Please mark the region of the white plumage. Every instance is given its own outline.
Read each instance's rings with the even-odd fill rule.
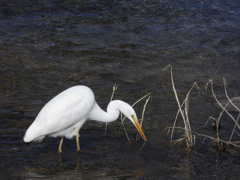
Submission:
[[[79,85],[70,88],[62,92],[55,97],[46,104],[41,110],[34,121],[27,130],[24,137],[24,142],[37,141],[42,141],[44,137],[48,136],[53,137],[62,137],[71,138],[76,135],[76,138],[78,147],[78,151],[80,151],[78,140],[78,133],[80,129],[86,121],[86,120],[90,119],[105,122],[109,122],[113,121],[117,119],[119,115],[120,110],[127,118],[131,120],[136,127],[143,138],[146,142],[146,138],[137,120],[136,114],[133,108],[128,104],[122,101],[118,100],[111,101],[108,106],[107,112],[103,111],[98,105],[95,100],[94,92],[89,88],[83,85]],[[61,153],[62,138],[58,151]]]

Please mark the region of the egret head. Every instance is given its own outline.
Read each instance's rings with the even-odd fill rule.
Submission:
[[[116,104],[115,103],[116,107],[115,108],[117,109],[125,115],[134,125],[145,142],[147,141],[146,137],[139,123],[134,109],[127,103],[123,101],[117,100],[115,100]],[[115,102],[113,101],[112,101],[113,103]]]

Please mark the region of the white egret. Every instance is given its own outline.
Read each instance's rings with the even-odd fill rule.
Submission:
[[[79,130],[87,120],[94,120],[104,122],[111,122],[117,120],[120,112],[124,114],[135,126],[144,140],[147,141],[146,137],[141,127],[138,122],[136,114],[133,108],[127,103],[123,101],[119,100],[114,100],[110,102],[107,108],[107,112],[101,109],[97,103],[96,104],[95,97],[93,91],[89,88],[82,85],[78,85],[70,88],[62,92],[49,101],[41,110],[34,121],[27,130],[25,134],[23,139],[25,142],[36,141],[42,141],[44,137],[48,136],[53,137],[62,137],[58,149],[58,153],[62,153],[62,145],[64,136],[69,139],[76,135],[77,151],[80,152],[79,139]]]

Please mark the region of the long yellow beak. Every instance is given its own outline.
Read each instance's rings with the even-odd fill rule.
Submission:
[[[145,142],[147,141],[146,137],[139,123],[138,122],[138,121],[134,115],[131,116],[131,117],[133,120],[134,124],[141,136]]]

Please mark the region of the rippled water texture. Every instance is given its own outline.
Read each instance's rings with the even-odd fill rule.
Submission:
[[[240,159],[239,151],[231,147],[220,155],[210,141],[197,138],[195,150],[189,151],[183,146],[169,144],[170,139],[165,128],[172,126],[177,112],[177,104],[172,90],[169,71],[161,71],[166,65],[172,64],[175,84],[181,102],[192,85],[196,80],[202,90],[209,80],[213,79],[215,93],[220,100],[225,100],[222,78],[225,77],[228,83],[227,89],[230,97],[239,96],[240,74],[239,68],[240,48],[240,8],[239,1],[231,0],[194,1],[162,0],[157,1],[137,0],[123,1],[45,0],[39,1],[17,0],[1,0],[0,5],[0,100],[0,166],[1,178],[6,179],[138,179],[226,179],[239,179]],[[108,125],[108,130],[105,136],[105,124],[91,121],[85,124],[81,130],[80,142],[82,153],[77,155],[76,151],[75,140],[65,140],[63,144],[63,153],[61,158],[56,153],[60,139],[47,138],[41,143],[24,143],[22,139],[26,130],[42,107],[47,102],[54,96],[68,87],[78,84],[83,84],[92,88],[95,93],[97,101],[102,108],[106,109],[115,83],[119,85],[118,89],[115,93],[114,99],[122,99],[132,104],[141,97],[151,91],[152,97],[146,109],[143,129],[148,139],[147,145],[140,151],[143,141],[135,142],[135,128],[126,121],[125,125],[131,140],[127,140],[119,120]],[[193,130],[214,136],[210,123],[202,127],[210,116],[217,116],[220,111],[215,102],[209,89],[203,92],[199,92],[194,89],[190,99],[190,117]],[[137,113],[140,118],[143,103],[136,106]],[[229,123],[224,123],[223,132],[230,131]],[[182,132],[178,131],[175,136],[181,136]]]

